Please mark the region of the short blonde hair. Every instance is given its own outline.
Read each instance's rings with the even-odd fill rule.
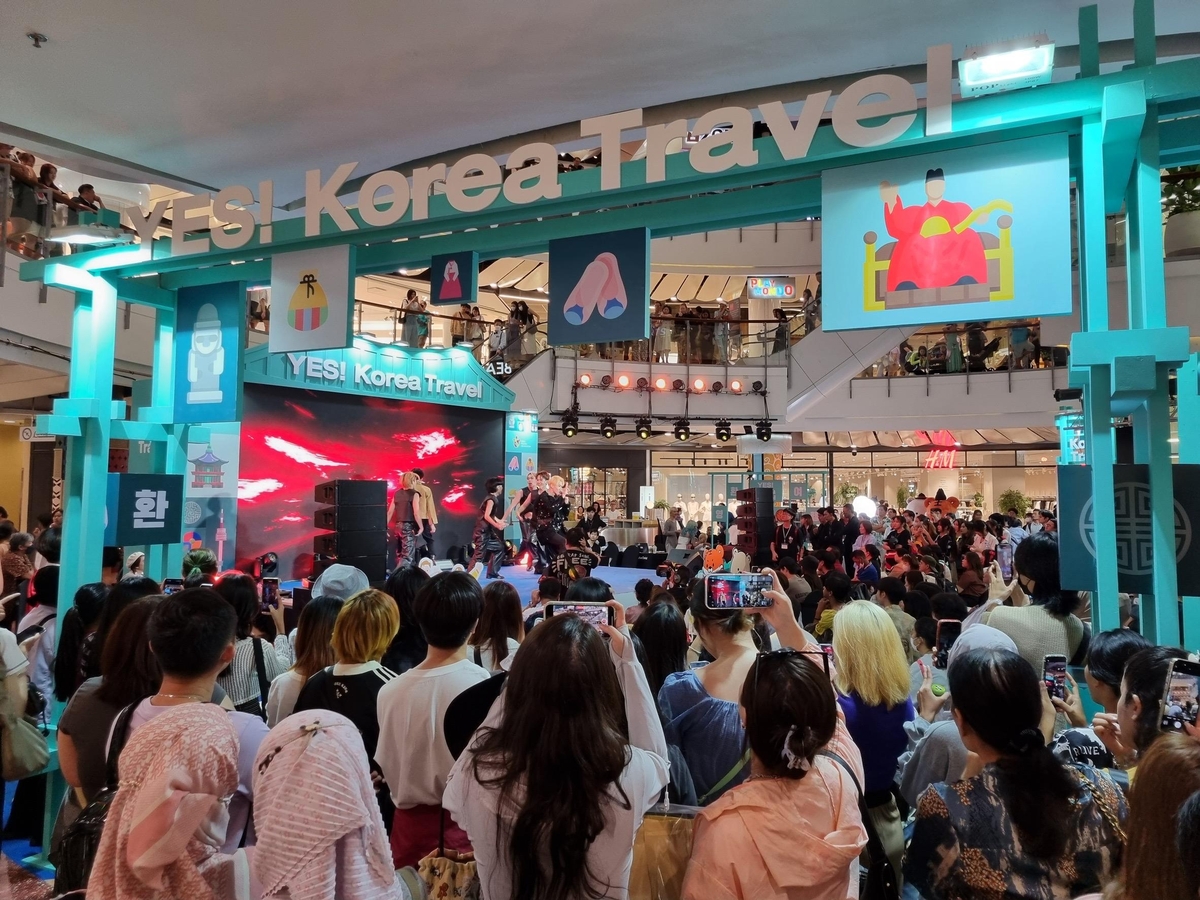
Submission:
[[[549,478],[549,483],[559,488],[565,487],[566,483],[565,479],[561,476],[555,475]]]
[[[899,634],[888,615],[877,605],[868,601],[852,601],[837,613],[833,629],[833,645],[837,670],[835,682],[837,688],[844,696],[855,692],[867,705],[893,707],[908,699],[910,688],[910,671]]]
[[[399,629],[400,621],[398,606],[391,596],[379,590],[369,589],[357,593],[345,602],[335,622],[332,635],[332,645],[338,662],[345,664],[358,664],[379,660],[390,645]]]
[[[413,472],[405,472],[402,476],[401,483],[402,489],[409,490],[415,488],[418,478]]]

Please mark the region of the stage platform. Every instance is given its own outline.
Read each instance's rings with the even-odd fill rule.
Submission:
[[[620,601],[627,607],[635,605],[634,586],[641,578],[648,578],[657,583],[661,583],[662,579],[656,576],[654,570],[605,566],[593,569],[592,576],[608,583],[612,588],[615,598]],[[526,572],[524,566],[507,566],[502,569],[502,579],[517,588],[523,602],[528,602],[532,592],[537,586],[539,576],[532,572]],[[490,583],[486,578],[482,578],[481,583],[485,584]]]

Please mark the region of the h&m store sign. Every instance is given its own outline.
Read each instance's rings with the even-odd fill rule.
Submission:
[[[448,167],[445,163],[413,168],[411,175],[389,169],[370,174],[358,190],[357,216],[370,228],[397,224],[411,210],[412,222],[429,219],[429,199],[439,185],[453,211],[468,213],[484,211],[502,194],[507,202],[519,205],[562,197],[556,146],[543,141],[518,146],[501,162],[486,153],[470,153]],[[737,166],[754,167],[760,160],[754,144],[754,111],[729,105],[706,112],[690,125],[686,119],[644,126],[641,108],[581,120],[580,138],[596,138],[601,149],[600,191],[622,188],[621,147],[623,130],[645,129],[645,184],[667,181],[666,160],[669,144],[685,141],[687,161],[696,173],[717,174]],[[260,245],[272,244],[273,181],[260,181],[256,195],[249,185],[234,185],[219,191],[157,202],[147,215],[133,214],[133,222],[143,242],[148,244],[171,206],[172,257],[241,248],[256,236]],[[842,90],[831,107],[832,128],[839,141],[851,148],[881,147],[901,137],[915,122],[919,103],[912,83],[895,74],[877,74],[858,79]],[[833,92],[826,90],[807,95],[795,124],[780,100],[761,104],[756,110],[784,161],[806,158]],[[356,232],[361,227],[337,195],[358,167],[349,161],[325,178],[320,169],[306,171],[304,204],[305,237],[321,235],[322,216],[327,214],[341,232]],[[927,50],[925,135],[951,132],[952,46],[942,45]],[[224,225],[210,228],[209,206],[214,220]],[[208,236],[191,235],[203,229]]]

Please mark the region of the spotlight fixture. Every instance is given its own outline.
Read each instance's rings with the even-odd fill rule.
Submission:
[[[649,387],[649,382],[647,378],[643,377],[639,377],[636,382],[636,386],[638,391],[646,391]]]
[[[725,442],[730,440],[732,436],[732,431],[730,422],[726,420],[721,420],[715,423],[714,435],[719,442]]]
[[[710,387],[710,390],[715,394],[719,394],[724,388],[723,382],[718,381],[714,381]]]
[[[672,383],[672,387],[673,391],[680,392],[685,391],[686,387],[685,382],[681,379],[675,379]]]
[[[686,441],[690,439],[691,435],[689,421],[685,418],[681,418],[675,422],[674,429],[674,436],[677,441]]]
[[[658,377],[654,383],[655,390],[664,391],[668,389],[669,383],[667,379],[663,377]]]
[[[601,418],[600,427],[601,435],[606,439],[611,440],[617,435],[617,423],[615,417],[607,416]]]
[[[752,393],[761,393],[764,388],[764,383],[761,381],[753,381],[751,387]]]
[[[742,382],[737,379],[733,379],[729,384],[729,390],[734,393],[740,393],[743,388]]]
[[[565,437],[572,438],[576,436],[578,432],[578,417],[574,412],[564,414],[561,425],[561,429],[562,433]]]
[[[619,388],[624,389],[629,388],[631,381],[630,376],[626,374],[622,374],[617,377],[617,384]]]
[[[696,378],[693,382],[692,387],[695,392],[700,393],[704,392],[706,385],[705,381],[701,378]]]
[[[591,385],[592,380],[590,374],[585,372],[579,376],[578,383],[580,386],[587,387]]]
[[[635,431],[639,439],[643,440],[647,440],[653,435],[651,418],[647,417],[637,419]]]
[[[772,434],[772,427],[770,419],[763,419],[758,422],[755,427],[755,433],[757,438],[761,441],[766,442],[771,440]]]
[[[607,388],[611,386],[613,380],[611,375],[605,374],[601,379],[601,385],[603,388]]]

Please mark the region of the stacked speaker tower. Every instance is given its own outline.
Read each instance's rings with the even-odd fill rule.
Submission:
[[[323,506],[314,513],[314,527],[328,531],[314,537],[314,577],[334,562],[355,567],[363,571],[371,582],[385,580],[388,548],[387,513],[387,483],[383,481],[355,480],[338,480],[320,484],[315,488],[314,500]]]
[[[738,490],[734,498],[739,502],[735,519],[738,532],[736,547],[750,557],[754,565],[763,566],[770,565],[770,544],[773,539],[775,526],[774,515],[774,492],[772,488],[751,488]]]

